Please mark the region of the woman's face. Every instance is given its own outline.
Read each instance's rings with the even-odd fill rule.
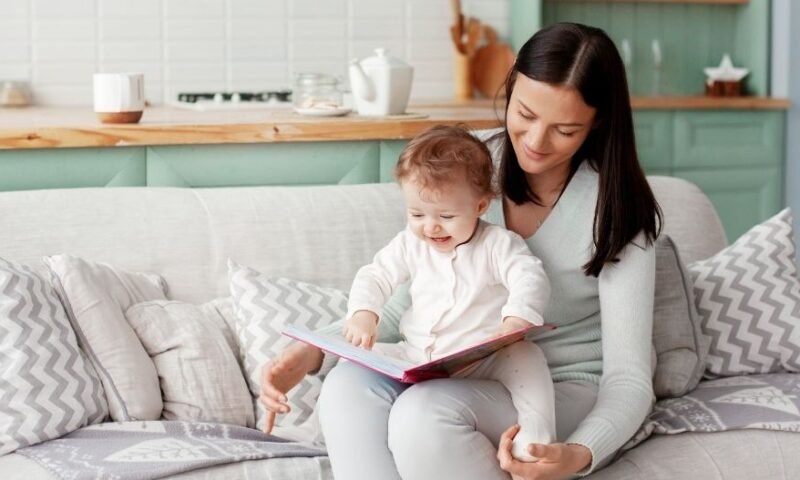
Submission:
[[[596,109],[587,105],[578,91],[574,88],[557,86],[535,80],[518,73],[507,110],[507,129],[521,169],[529,175],[553,174],[566,176],[569,170],[570,160],[585,140],[594,124]]]

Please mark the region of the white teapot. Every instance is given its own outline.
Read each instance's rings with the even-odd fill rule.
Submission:
[[[385,116],[405,113],[411,89],[413,74],[413,67],[398,59],[386,55],[385,49],[379,48],[375,50],[376,55],[362,60],[352,60],[349,67],[349,78],[356,109],[360,115],[371,116]]]

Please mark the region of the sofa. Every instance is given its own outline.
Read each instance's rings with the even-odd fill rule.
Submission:
[[[51,190],[0,193],[0,258],[31,265],[43,272],[41,257],[63,253],[108,264],[125,271],[157,274],[164,280],[168,299],[196,304],[230,296],[229,258],[270,276],[287,278],[345,291],[358,267],[404,226],[404,217],[401,194],[394,184],[369,185],[232,188],[205,189],[135,188]],[[671,435],[652,435],[588,478],[595,480],[622,479],[800,479],[800,433],[758,429],[742,429],[712,433],[689,432]],[[665,215],[664,229],[679,247],[685,262],[710,256],[725,246],[725,234],[710,202],[696,186],[677,178],[649,177]],[[171,478],[211,479],[224,478],[278,479],[283,478],[332,479],[326,456],[311,455],[300,458],[280,458],[243,461],[174,474]],[[0,477],[6,480],[60,478],[38,461],[17,452],[0,457]]]

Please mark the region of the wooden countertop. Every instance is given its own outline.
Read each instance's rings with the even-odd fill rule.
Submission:
[[[31,107],[19,109],[0,108],[0,149],[25,149],[200,144],[300,142],[408,139],[433,125],[462,123],[473,129],[493,128],[500,125],[503,109],[495,109],[492,100],[460,102],[451,101],[410,106],[407,115],[388,117],[363,117],[353,114],[342,117],[311,117],[298,115],[289,108],[271,108],[237,111],[198,111],[169,107],[151,107],[146,109],[140,123],[131,125],[107,125],[100,123],[89,107]],[[789,104],[788,100],[756,97],[725,98],[701,97],[633,97],[632,102],[633,109],[787,109]]]
[[[136,146],[186,144],[301,142],[391,139],[408,139],[434,125],[464,123],[471,129],[493,128],[500,125],[499,115],[489,106],[431,107],[409,108],[409,114],[389,117],[363,117],[351,113],[342,117],[313,117],[296,114],[289,108],[269,108],[239,111],[198,111],[168,107],[147,107],[139,124],[113,125],[100,123],[90,108],[71,107],[31,107],[20,109],[0,109],[0,149]]]

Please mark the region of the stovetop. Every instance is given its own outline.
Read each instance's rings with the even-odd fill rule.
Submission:
[[[292,90],[285,89],[256,92],[192,92],[178,93],[176,101],[171,105],[201,111],[210,110],[237,110],[273,108],[288,108],[292,106],[291,99]]]

